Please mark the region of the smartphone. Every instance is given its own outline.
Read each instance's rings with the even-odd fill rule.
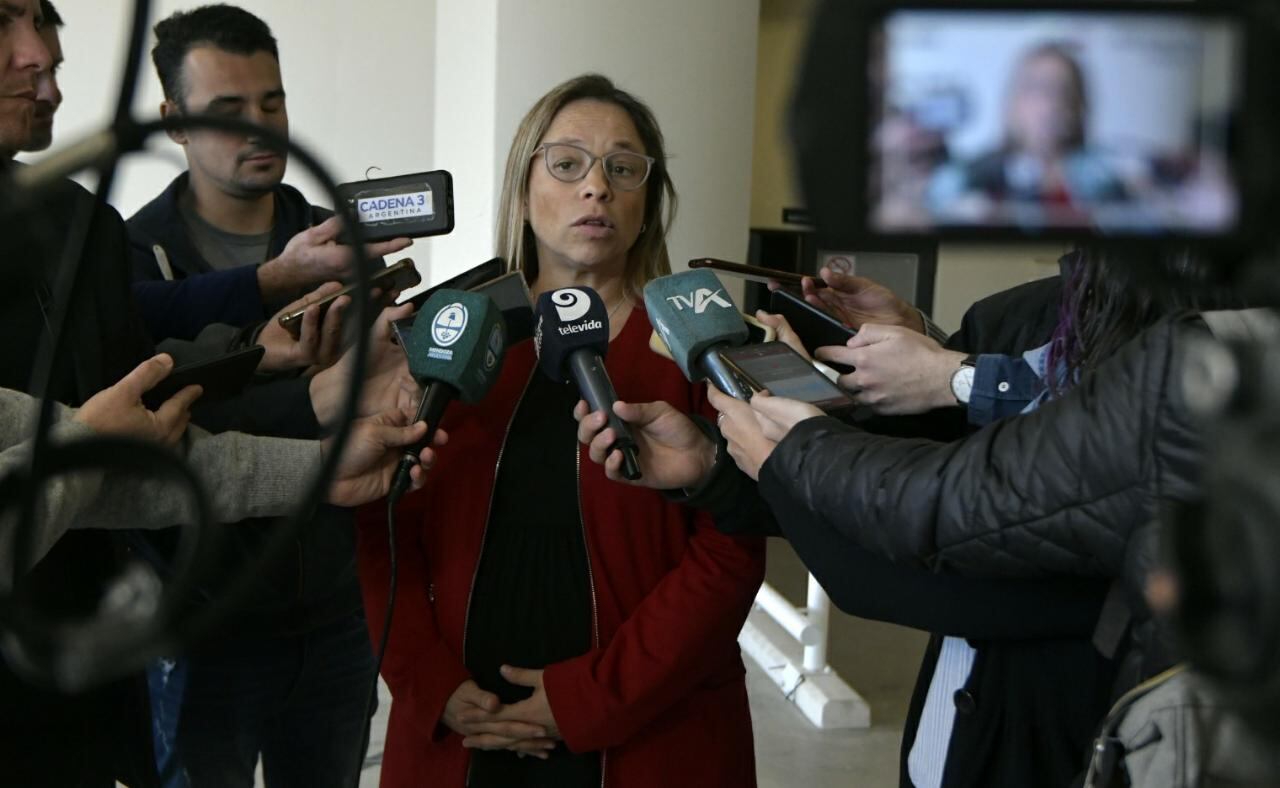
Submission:
[[[442,289],[470,290],[478,286],[502,276],[506,271],[506,261],[500,257],[495,257],[414,295],[407,301],[414,304],[415,310],[420,308],[437,290]]]
[[[259,344],[218,357],[176,368],[163,380],[143,395],[142,400],[147,409],[156,410],[167,400],[189,385],[199,385],[204,388],[199,402],[227,399],[238,394],[250,383],[266,350]]]
[[[784,343],[776,341],[758,345],[747,345],[721,350],[721,355],[743,388],[755,392],[767,389],[772,395],[794,399],[809,403],[826,412],[836,412],[856,407],[853,399],[816,369],[804,358]]]
[[[336,193],[347,203],[360,222],[367,242],[375,242],[404,237],[415,238],[447,234],[454,229],[454,211],[452,177],[448,170],[433,171],[353,182],[339,185]]]
[[[380,288],[384,293],[397,292],[417,286],[421,282],[421,278],[412,259],[405,258],[372,274],[370,278],[370,288]],[[299,336],[306,308],[281,315],[278,319],[279,324],[295,337]],[[353,283],[315,303],[320,309],[321,319],[336,299],[344,295],[349,295],[357,290],[358,284]]]
[[[533,336],[535,328],[531,295],[524,280],[523,272],[515,271],[470,288],[471,292],[482,293],[489,296],[502,311],[507,330],[507,347]],[[392,323],[394,341],[407,348],[406,339],[414,324],[417,314]]]
[[[760,344],[776,340],[776,330],[751,316],[743,313],[742,317],[748,328],[747,344]],[[665,342],[657,331],[653,331],[650,336],[649,347],[655,353],[668,359],[672,359],[671,353]]]
[[[858,332],[829,313],[809,303],[799,294],[779,288],[770,294],[770,311],[785,317],[806,349],[812,353],[816,348],[826,346],[842,346]],[[833,365],[844,374],[853,370],[845,365]]]
[[[798,273],[742,264],[711,258],[698,258],[688,261],[688,268],[693,269],[706,268],[732,276],[767,285],[770,279],[785,285],[800,288],[805,275]],[[819,278],[810,276],[816,287],[826,287],[825,283]]]

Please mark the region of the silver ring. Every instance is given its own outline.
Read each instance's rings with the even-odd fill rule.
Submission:
[[[725,418],[725,413],[722,412],[718,414],[716,422],[717,429],[723,428],[722,425]]]

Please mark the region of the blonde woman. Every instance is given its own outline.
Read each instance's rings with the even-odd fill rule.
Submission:
[[[601,467],[581,458],[572,411],[580,398],[575,386],[552,382],[538,370],[531,341],[509,348],[499,382],[481,405],[452,406],[443,424],[451,439],[422,491],[405,499],[400,512],[400,594],[383,673],[393,697],[382,777],[384,786],[636,786],[754,786],[753,736],[737,637],[763,575],[763,544],[719,535],[707,518],[652,491],[610,483]],[[609,375],[623,401],[670,401],[684,412],[707,411],[704,392],[646,347],[651,329],[639,292],[646,281],[670,272],[665,237],[676,204],[660,131],[648,107],[599,75],[568,80],[539,100],[520,124],[506,166],[498,241],[500,252],[527,280],[534,295],[561,287],[588,286],[600,293],[610,314]],[[387,590],[385,531],[371,526],[360,534],[361,573],[369,610],[384,610]]]

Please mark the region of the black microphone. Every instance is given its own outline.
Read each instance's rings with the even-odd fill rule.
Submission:
[[[627,425],[612,410],[618,398],[607,373],[603,359],[608,349],[610,331],[608,314],[604,302],[597,292],[588,287],[574,287],[543,293],[535,305],[535,345],[541,370],[556,382],[575,382],[592,412],[604,410],[617,438],[608,450],[620,449],[623,454],[623,476],[632,481],[640,479],[642,474],[636,455],[637,445]]]
[[[751,393],[738,379],[720,354],[720,349],[747,344],[749,333],[745,321],[715,275],[708,269],[696,269],[655,279],[645,285],[644,296],[647,310],[655,329],[670,350],[672,356],[688,380],[695,382],[707,377],[725,394],[743,400],[750,399]]]
[[[506,338],[501,312],[491,298],[485,295],[457,290],[439,290],[425,303],[404,344],[411,376],[426,389],[413,423],[425,420],[429,429],[424,438],[404,451],[391,492],[392,500],[398,499],[408,489],[412,468],[419,463],[419,453],[430,445],[447,405],[455,399],[470,403],[482,400],[496,380],[505,354]]]

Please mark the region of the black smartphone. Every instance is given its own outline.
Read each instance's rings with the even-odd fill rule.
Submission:
[[[265,352],[265,348],[259,344],[218,357],[176,368],[163,380],[143,395],[142,400],[147,409],[155,410],[180,391],[190,385],[200,385],[204,389],[199,402],[227,399],[238,394],[250,383]]]
[[[451,173],[444,170],[433,171],[353,182],[339,185],[337,189],[338,195],[346,201],[357,217],[369,242],[383,241],[402,237],[415,238],[447,234],[454,229],[454,210]]]
[[[770,279],[785,285],[800,288],[805,275],[793,272],[777,270],[759,266],[748,265],[711,258],[696,258],[688,261],[688,268],[693,269],[705,268],[732,276],[767,285]],[[816,287],[826,287],[825,282],[819,278],[810,276]]]
[[[826,346],[842,346],[857,333],[855,329],[849,327],[832,315],[806,301],[800,294],[784,289],[777,289],[770,294],[770,311],[785,317],[806,349],[812,353],[816,348]]]
[[[399,292],[416,286],[421,283],[421,278],[412,259],[405,258],[372,274],[370,278],[370,288],[380,288],[384,293]],[[279,324],[295,337],[299,335],[306,308],[281,315],[278,319]],[[351,284],[317,302],[321,320],[331,304],[339,297],[352,294],[358,288],[358,284]]]
[[[722,350],[720,354],[744,388],[753,392],[767,390],[773,395],[807,402],[826,412],[835,412],[852,408],[856,405],[851,397],[814,368],[812,364],[784,343],[776,341],[757,345],[748,345]]]
[[[445,289],[470,290],[478,286],[502,276],[506,271],[506,261],[500,257],[495,257],[412,296],[407,302],[414,304],[415,310],[420,309],[425,303],[437,290]]]
[[[466,289],[489,296],[501,310],[506,326],[508,347],[533,336],[535,329],[531,296],[522,272],[515,271]],[[392,323],[394,339],[405,347],[405,339],[417,318],[417,314]]]

